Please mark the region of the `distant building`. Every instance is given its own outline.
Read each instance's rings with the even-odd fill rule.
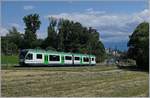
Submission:
[[[109,48],[105,48],[106,54],[107,54],[115,56],[120,56],[120,54],[118,50],[116,50]]]

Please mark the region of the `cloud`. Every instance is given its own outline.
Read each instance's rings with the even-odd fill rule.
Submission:
[[[6,36],[4,35],[8,34],[8,30],[6,28],[2,27],[0,27],[0,35],[2,36]]]
[[[24,8],[23,9],[28,11],[29,10],[33,10],[34,8],[34,6],[30,5],[26,5],[22,7]]]
[[[129,35],[132,33],[124,32],[116,32],[114,33],[105,31],[104,33],[101,33],[101,40],[104,42],[116,42],[114,43],[119,42],[130,40],[129,39]]]
[[[87,11],[93,11],[93,8],[89,8],[87,9],[85,10]]]
[[[16,23],[10,23],[9,25],[12,27],[16,27],[18,30],[20,27],[20,25]]]
[[[97,11],[92,8],[88,8],[90,9],[87,9],[83,12],[64,13],[56,14],[52,14],[45,16],[47,18],[52,16],[58,18],[62,18],[71,20],[80,22],[81,23],[85,26],[90,27],[90,26],[97,29],[99,32],[100,30],[100,34],[102,41],[112,42],[124,40],[128,40],[128,36],[131,34],[138,24],[144,21],[148,21],[150,20],[149,13],[150,15],[150,11],[147,9],[144,10],[140,12],[138,12],[131,14],[119,14],[107,13],[104,11]]]
[[[92,14],[96,15],[100,14],[98,15],[103,14],[107,13],[104,11],[96,11],[92,8],[89,8],[85,10],[86,12],[86,14],[89,14],[93,15]]]
[[[0,27],[0,30],[1,36],[7,36],[5,35],[9,33],[9,30],[12,30],[12,27],[14,27],[18,30],[17,31],[23,34],[24,33],[24,29],[22,28],[23,27],[16,23],[10,23],[9,22],[8,27]]]
[[[37,38],[43,39],[47,37],[47,32],[37,32]]]
[[[109,31],[103,31],[104,33],[99,32],[101,33],[101,38],[105,38],[118,37],[124,37],[130,35],[132,33],[126,32],[118,32],[120,31],[116,32],[113,33]]]

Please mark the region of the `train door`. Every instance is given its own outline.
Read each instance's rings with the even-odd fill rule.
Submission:
[[[89,56],[89,65],[91,65],[91,56]]]
[[[44,55],[44,64],[48,64],[48,55]]]
[[[82,55],[80,58],[80,64],[82,64]]]
[[[61,64],[64,64],[64,56],[62,54],[61,59]]]
[[[74,60],[74,55],[72,55],[72,63],[74,66],[74,62],[75,58]]]

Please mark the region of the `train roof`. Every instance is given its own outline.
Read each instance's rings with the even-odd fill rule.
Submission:
[[[76,55],[89,56],[89,54],[85,54],[75,53],[67,52],[69,53],[65,52],[60,52],[52,50],[48,50],[36,49],[24,49],[20,51],[28,51],[33,52],[37,52],[50,53],[56,53],[63,54],[72,55],[72,54]],[[94,56],[95,55],[90,54],[90,56]]]

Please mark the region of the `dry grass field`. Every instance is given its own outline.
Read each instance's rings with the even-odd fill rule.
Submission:
[[[111,97],[118,96],[148,96],[148,87],[149,89],[148,80],[148,73],[146,72],[136,71],[132,71],[119,69],[115,66],[85,66],[83,67],[18,67],[6,69],[2,69],[1,73],[2,75],[1,88],[1,92],[2,96],[10,97],[23,96],[28,96],[41,97],[39,96],[47,97],[51,96],[60,97],[68,96],[83,97],[93,97],[108,96],[106,97],[113,96]]]

